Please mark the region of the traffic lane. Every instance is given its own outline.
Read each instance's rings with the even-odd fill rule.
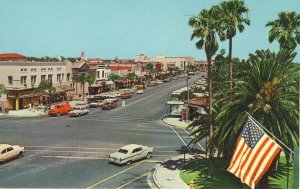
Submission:
[[[141,175],[140,175],[136,177],[131,180],[130,180],[126,183],[117,188],[118,189],[124,188],[124,189],[128,188],[126,189],[140,188],[147,189],[151,188],[147,182],[148,182],[148,174],[150,173],[146,173]]]
[[[205,153],[206,145],[206,140],[205,138],[196,143],[191,143],[190,145],[191,140],[195,137],[191,135],[192,131],[184,129],[185,128],[171,127],[173,128],[169,127],[174,131],[175,135],[176,133],[182,142],[182,149],[183,148],[184,148],[183,146],[188,146],[189,149],[186,149],[185,153],[196,154],[194,153],[202,154],[200,153]]]
[[[5,136],[10,136],[5,139],[5,143],[20,144],[27,146],[74,146],[97,147],[110,147],[114,149],[129,143],[142,143],[146,145],[159,146],[162,144],[173,144],[173,150],[178,144],[176,138],[169,128],[155,122],[123,120],[119,119],[112,119],[106,120],[102,119],[82,117],[81,121],[77,120],[59,118],[48,122],[41,125],[36,125],[32,120],[30,124],[26,123],[21,123],[17,126],[1,128],[1,133],[6,133]]]
[[[26,162],[22,161],[22,166],[7,166],[5,170],[1,169],[0,174],[0,184],[1,186],[17,188],[83,188],[87,187],[87,183],[93,183],[101,178],[104,178],[126,168],[124,167],[118,167],[109,165],[106,160],[98,160],[76,159],[48,158],[42,158],[36,155],[36,158]]]
[[[0,176],[0,185],[2,186],[18,188],[20,187],[24,188],[40,188],[44,187],[49,188],[63,187],[70,188],[77,187],[81,188],[86,187],[95,187],[114,188],[131,183],[137,179],[137,176],[151,171],[154,165],[161,162],[158,158],[156,152],[154,152],[154,157],[148,160],[144,160],[133,163],[132,166],[118,166],[107,163],[107,159],[97,158],[93,158],[85,156],[81,157],[75,156],[55,156],[48,154],[49,155],[41,154],[45,151],[41,151],[40,153],[32,154],[27,154],[27,158],[22,158],[17,160],[10,164],[6,164],[1,167]],[[87,186],[88,183],[92,183],[91,184]]]
[[[149,173],[152,169],[152,167],[157,163],[154,161],[141,160],[130,165],[122,166],[122,168],[125,167],[127,168],[117,171],[113,174],[108,177],[104,178],[100,178],[89,186],[86,188],[121,188],[126,185],[134,181],[139,177],[144,176]],[[110,165],[113,166],[117,166],[115,165]]]

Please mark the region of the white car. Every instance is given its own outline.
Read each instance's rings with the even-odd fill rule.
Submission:
[[[144,90],[142,89],[138,89],[140,90],[137,90],[136,94],[143,94],[144,92]]]
[[[21,157],[24,153],[24,147],[22,147],[15,145],[4,144],[0,144],[0,163],[3,162],[4,162],[13,158],[17,157]]]
[[[88,114],[89,112],[89,110],[84,106],[74,106],[72,111],[70,113],[69,111],[69,116],[72,117],[77,117]]]
[[[148,159],[152,157],[153,149],[153,147],[149,147],[141,145],[134,144],[130,144],[120,148],[118,152],[113,153],[109,155],[109,163],[114,163],[120,165],[126,164],[128,165],[135,161],[146,158]]]

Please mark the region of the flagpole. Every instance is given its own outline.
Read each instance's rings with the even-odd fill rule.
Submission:
[[[258,125],[259,125],[259,127],[263,132],[267,131],[266,132],[272,136],[276,139],[277,139],[277,141],[281,144],[293,154],[295,153],[280,140],[272,133],[269,131],[254,118],[246,111],[245,110],[246,114],[248,114],[249,118],[253,121]],[[265,131],[264,130],[262,129],[265,129]]]

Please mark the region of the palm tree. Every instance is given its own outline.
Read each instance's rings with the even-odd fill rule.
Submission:
[[[293,50],[296,48],[297,44],[300,44],[300,15],[295,13],[294,11],[292,12],[282,12],[278,14],[279,18],[273,21],[268,22],[265,27],[271,27],[271,28],[269,32],[269,42],[272,42],[277,39],[280,45],[280,49]]]
[[[210,128],[209,137],[211,140],[213,135],[212,116],[212,88],[211,81],[212,83],[211,76],[211,62],[213,55],[217,52],[218,48],[218,45],[216,37],[217,28],[220,14],[219,15],[218,10],[216,6],[215,6],[208,10],[204,9],[197,16],[193,16],[189,21],[189,25],[193,28],[193,31],[191,37],[191,41],[195,38],[201,38],[196,42],[196,46],[199,50],[200,49],[204,48],[206,54],[208,65],[208,78],[209,98],[209,124]],[[210,149],[209,159],[209,163],[210,171],[214,170],[213,169],[213,164],[212,160],[213,154],[213,149]]]
[[[44,95],[48,95],[49,99],[47,102],[48,106],[48,109],[52,108],[51,107],[51,100],[56,91],[55,87],[53,87],[52,81],[48,80],[43,80],[45,81],[41,81],[39,85],[36,89],[34,89],[33,93],[35,94]]]
[[[227,58],[228,57],[224,57],[225,51],[225,49],[221,49],[220,53],[215,56],[215,60],[216,70],[217,80],[219,80],[219,72],[222,66],[223,67],[225,65]]]
[[[244,1],[238,0],[232,0],[230,1],[223,1],[220,5],[220,11],[222,15],[219,31],[220,38],[222,41],[228,39],[229,41],[229,52],[228,59],[229,65],[228,78],[230,82],[230,94],[232,93],[233,87],[233,78],[232,73],[233,75],[232,63],[231,58],[232,60],[232,41],[238,30],[239,32],[243,32],[245,25],[250,25],[250,21],[246,16],[248,13],[249,9],[245,6]]]
[[[108,78],[109,80],[113,81],[114,85],[114,91],[116,87],[115,82],[120,80],[120,76],[118,76],[120,75],[110,74]]]
[[[136,79],[136,77],[135,73],[128,73],[126,76],[126,78],[130,80],[131,86],[133,82],[134,83]]]
[[[85,85],[87,81],[89,84],[89,88],[91,84],[94,83],[95,79],[94,76],[91,75],[87,73],[80,73],[75,75],[74,75],[72,79],[74,83],[75,81],[76,83],[76,94],[77,92],[77,83],[78,81],[81,85],[82,91],[82,100],[86,99],[85,98]]]
[[[4,85],[2,84],[0,84],[0,97],[2,94],[6,94],[7,92],[7,91]]]
[[[224,105],[217,118],[219,125],[222,125],[215,135],[215,137],[219,139],[220,149],[225,156],[229,157],[233,150],[237,138],[241,131],[247,115],[244,111],[247,111],[267,129],[288,146],[293,149],[298,146],[299,141],[298,118],[299,112],[298,108],[297,81],[299,70],[292,62],[296,54],[291,52],[281,51],[277,54],[268,50],[262,50],[250,55],[250,57],[246,63],[248,65],[248,69],[243,70],[243,77],[238,80],[236,87],[236,92],[233,97],[233,101]],[[289,159],[290,155],[287,149],[283,149],[287,158]]]
[[[91,86],[95,81],[95,77],[93,75],[89,74],[87,74],[85,78],[85,81],[89,84],[88,95],[90,95],[91,91]]]
[[[148,82],[150,80],[151,76],[151,74],[154,68],[153,69],[153,64],[149,63],[145,66],[145,68],[148,72]]]
[[[77,93],[77,85],[78,79],[78,75],[73,75],[72,80],[73,86],[73,88],[76,83],[76,95]]]

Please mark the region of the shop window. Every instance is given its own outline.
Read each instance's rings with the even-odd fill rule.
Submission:
[[[27,76],[21,76],[21,84],[26,84],[26,82]]]
[[[31,77],[31,83],[33,86],[36,82],[36,77],[38,76],[34,75],[32,76]]]
[[[52,81],[52,74],[49,74],[48,76],[48,80],[51,81]]]
[[[13,84],[13,76],[8,76],[8,84],[11,85]]]

